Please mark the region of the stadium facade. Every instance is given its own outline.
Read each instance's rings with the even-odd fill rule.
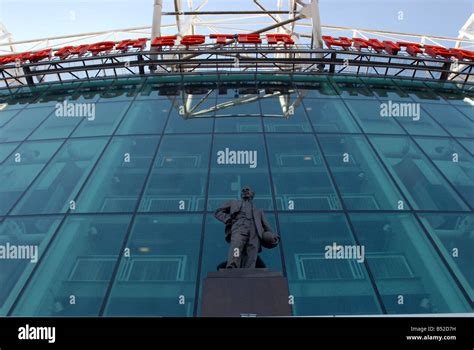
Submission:
[[[51,52],[43,48],[42,55],[10,53],[2,57],[0,105],[0,316],[198,316],[203,278],[226,259],[227,249],[222,225],[212,214],[223,201],[238,197],[242,185],[251,185],[256,192],[256,205],[263,210],[282,239],[279,248],[264,251],[260,256],[269,270],[282,272],[288,279],[292,309],[295,316],[473,313],[474,299],[474,119],[471,51],[454,45],[401,45],[400,52],[387,52],[383,40],[349,40],[351,46],[332,47],[327,43],[348,43],[342,38],[322,38],[309,44],[296,42],[241,42],[236,35],[219,47],[214,42],[152,46],[152,40],[143,40],[142,46],[117,48],[117,42],[103,50],[64,51],[64,43],[57,43]],[[292,20],[283,20],[258,32],[261,36],[306,17],[313,21],[313,35],[320,29],[312,3],[291,12]],[[364,247],[363,259],[327,257],[327,246]]]

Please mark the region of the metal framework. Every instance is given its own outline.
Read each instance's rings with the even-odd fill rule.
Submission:
[[[368,75],[457,81],[462,84],[472,82],[473,62],[464,62],[460,64],[450,59],[435,59],[427,55],[412,56],[400,54],[392,55],[378,53],[370,49],[359,51],[353,48],[345,50],[323,49],[321,35],[343,36],[409,42],[467,49],[474,47],[472,28],[474,14],[462,29],[458,38],[401,33],[364,29],[320,25],[318,0],[275,0],[276,7],[268,8],[268,2],[261,0],[245,1],[251,3],[254,8],[245,7],[242,0],[242,11],[219,10],[215,1],[211,7],[208,0],[203,0],[196,4],[191,0],[165,1],[169,8],[164,8],[163,0],[154,0],[152,27],[132,28],[16,42],[0,43],[0,54],[38,50],[110,40],[115,41],[165,35],[176,35],[224,33],[264,33],[273,32],[291,34],[297,44],[291,47],[264,45],[242,45],[230,39],[225,46],[212,44],[187,48],[178,46],[157,51],[146,49],[141,51],[109,52],[96,56],[88,55],[65,60],[55,57],[50,60],[19,65],[13,68],[0,69],[0,87],[9,88],[20,85],[35,85],[40,83],[127,76],[141,76],[153,74],[223,72],[282,72],[298,74],[314,73]]]

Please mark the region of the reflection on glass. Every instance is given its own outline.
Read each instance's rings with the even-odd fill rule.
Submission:
[[[141,215],[136,218],[127,246],[130,250],[130,258],[122,258],[105,313],[108,316],[122,315],[139,316],[192,316],[194,306],[198,265],[197,263],[201,238],[202,220],[202,215],[182,215]]]
[[[270,162],[275,192],[277,207],[280,210],[340,210],[341,206],[333,185],[331,181],[316,142],[313,135],[301,135],[297,137],[297,143],[294,135],[268,135],[267,140],[270,157]]]
[[[471,301],[474,301],[474,269],[471,267],[474,260],[474,214],[461,214],[435,213],[433,214],[420,214],[423,224],[431,234],[438,247],[467,292],[470,296]]]
[[[102,136],[111,135],[121,120],[129,105],[129,102],[118,102],[114,103],[98,103],[93,105],[95,109],[91,109],[92,113],[87,115],[77,129],[73,133],[72,137],[97,136]]]
[[[370,140],[375,144],[377,151],[409,201],[416,209],[427,210],[445,210],[449,211],[458,210],[466,210],[467,207],[433,165],[429,162],[416,145],[408,137],[401,137],[371,136]]]
[[[365,248],[365,255],[378,290],[381,295],[387,313],[401,314],[459,312],[468,312],[470,308],[440,258],[435,251],[422,229],[411,214],[386,214],[382,216],[375,214],[351,214],[350,217],[359,241]]]
[[[158,134],[162,132],[170,110],[172,102],[172,100],[162,99],[161,100],[139,101],[134,102],[131,107],[127,112],[116,134],[126,135],[129,134]]]
[[[426,138],[418,137],[414,139],[441,172],[456,189],[461,196],[470,204],[471,208],[474,208],[474,158],[453,140],[445,138]]]
[[[460,112],[455,108],[446,104],[442,105],[438,104],[423,104],[422,107],[435,119],[451,134],[456,137],[467,137],[474,138],[474,121],[471,120],[465,115]]]
[[[6,315],[10,307],[17,297],[22,287],[31,273],[35,265],[43,254],[46,245],[59,224],[60,220],[58,217],[50,217],[26,217],[6,218],[0,225],[0,246],[5,247],[22,247],[25,254],[22,259],[0,259],[0,299],[0,315]]]
[[[248,185],[252,187],[257,194],[254,201],[257,207],[263,210],[269,210],[273,209],[269,180],[268,168],[263,138],[261,135],[215,135],[211,158],[211,171],[209,189],[208,210],[215,210],[228,200],[240,198],[240,191],[243,186]]]
[[[54,109],[48,107],[46,108],[42,108],[24,109],[14,116],[12,120],[5,124],[0,130],[0,142],[23,141]]]
[[[354,132],[356,133],[361,132],[351,115],[351,114],[345,105],[342,100],[328,99],[304,99],[303,102],[307,113],[312,123],[316,133],[331,132],[346,132],[350,133]]]
[[[141,202],[139,210],[152,212],[163,211],[200,211],[205,209],[205,194],[208,170],[211,137],[207,135],[192,135],[176,136],[168,135],[163,137],[146,189]]]
[[[101,216],[81,216],[69,216],[61,227],[48,252],[26,289],[13,312],[13,316],[97,316],[99,312],[117,261],[130,220],[130,216],[105,215]]]
[[[25,142],[12,154],[2,163],[0,170],[0,215],[5,215],[20,197],[43,168],[56,151],[61,145],[61,141],[45,141],[41,142]],[[42,205],[45,203],[42,198],[38,204]]]
[[[71,139],[66,142],[52,160],[50,164],[44,169],[40,175],[15,207],[13,213],[18,214],[31,214],[62,213],[76,205],[71,204],[91,169],[97,160],[106,142],[104,139]]]
[[[338,246],[354,246],[355,243],[343,214],[280,214],[279,219],[290,291],[294,298],[293,310],[296,316],[312,315],[377,314],[381,313],[375,294],[368,277],[365,264],[355,259],[328,259],[326,255],[335,242]]]
[[[383,102],[367,100],[347,100],[346,102],[349,108],[366,133],[402,134],[406,134],[391,116],[384,116],[382,112],[384,108],[389,108],[383,105],[388,102]]]
[[[383,168],[379,163],[374,152],[364,137],[358,135],[344,136],[320,135],[319,138],[326,158],[347,209],[352,210],[407,210],[409,207]]]
[[[134,136],[132,137],[115,137],[111,142],[105,151],[98,165],[90,177],[77,201],[76,212],[130,212],[134,211],[149,168],[159,140],[159,136],[139,137]]]
[[[282,94],[277,97],[273,97],[260,99],[262,114],[266,132],[311,132],[312,130],[300,101],[296,100],[296,94]]]

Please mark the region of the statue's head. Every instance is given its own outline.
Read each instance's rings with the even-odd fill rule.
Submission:
[[[253,199],[255,195],[254,191],[248,186],[244,186],[241,191],[241,198],[244,199]]]

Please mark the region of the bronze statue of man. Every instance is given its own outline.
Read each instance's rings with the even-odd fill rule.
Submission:
[[[241,200],[232,200],[227,202],[220,208],[215,211],[215,217],[226,225],[225,232],[225,240],[230,243],[226,268],[255,268],[256,261],[262,245],[268,248],[272,248],[278,245],[280,237],[276,234],[272,233],[272,229],[263,212],[255,207],[253,203],[253,199],[255,194],[250,187],[244,186],[241,191]]]

